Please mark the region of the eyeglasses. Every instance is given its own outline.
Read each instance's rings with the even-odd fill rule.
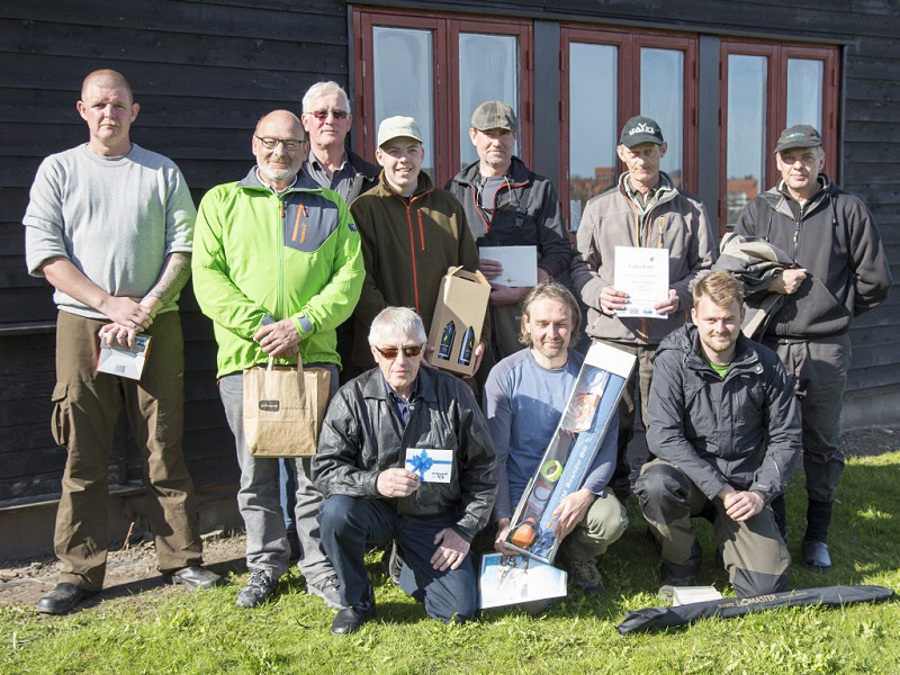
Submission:
[[[262,137],[255,134],[255,138],[267,149],[273,150],[281,143],[287,151],[297,151],[306,141],[305,139],[301,140],[293,139],[283,139],[268,137]]]
[[[387,347],[383,349],[376,346],[374,347],[385,359],[394,360],[398,357],[399,353],[402,349],[404,356],[409,357],[417,357],[422,351],[424,345],[408,345],[401,348],[396,347]]]
[[[319,109],[310,113],[319,121],[323,122],[328,119],[329,113],[335,120],[342,120],[348,117],[349,112],[341,109]]]

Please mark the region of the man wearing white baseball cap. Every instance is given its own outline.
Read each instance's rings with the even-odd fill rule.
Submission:
[[[479,257],[463,208],[452,194],[434,187],[431,177],[421,169],[425,154],[419,124],[412,117],[394,116],[382,121],[378,129],[376,159],[382,168],[378,186],[354,200],[350,207],[361,236],[366,275],[362,293],[355,312],[354,365],[367,369],[375,365],[365,337],[375,316],[387,306],[412,307],[421,317],[428,332],[441,280],[449,267],[460,266],[469,271],[479,270]],[[480,364],[487,336],[482,334],[481,343],[475,350],[476,364]]]

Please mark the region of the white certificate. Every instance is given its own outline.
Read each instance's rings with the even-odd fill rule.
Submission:
[[[490,281],[494,284],[511,287],[532,287],[537,285],[537,246],[488,246],[479,248],[480,257],[497,261],[502,265],[503,270],[500,276]]]
[[[629,294],[629,299],[625,308],[616,312],[617,316],[624,318],[667,318],[667,314],[662,314],[654,309],[655,305],[668,300],[669,280],[669,250],[664,248],[648,248],[615,246],[614,280],[613,285],[616,290]]]

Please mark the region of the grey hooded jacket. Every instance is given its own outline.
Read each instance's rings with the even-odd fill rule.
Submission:
[[[734,361],[723,380],[702,357],[697,328],[690,324],[678,328],[661,343],[656,355],[649,404],[648,446],[652,454],[678,467],[711,500],[728,483],[736,489],[756,492],[767,504],[785,490],[794,464],[802,449],[800,413],[793,387],[777,353],[739,334]]]

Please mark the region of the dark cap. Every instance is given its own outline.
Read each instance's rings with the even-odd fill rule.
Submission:
[[[630,148],[645,143],[653,143],[661,146],[665,142],[660,128],[657,122],[650,118],[642,116],[635,116],[627,121],[622,130],[619,143]]]
[[[472,116],[471,121],[471,127],[477,130],[482,131],[493,129],[503,129],[512,132],[516,132],[517,126],[517,119],[514,111],[510,106],[500,101],[486,101],[477,107]]]
[[[784,130],[781,134],[777,142],[774,153],[778,153],[784,150],[792,148],[804,148],[822,146],[822,139],[820,133],[813,126],[807,125],[794,125]]]

